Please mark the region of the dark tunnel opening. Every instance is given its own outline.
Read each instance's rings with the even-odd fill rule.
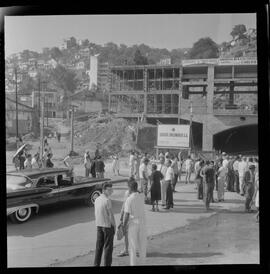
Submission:
[[[214,149],[220,151],[232,154],[241,154],[258,155],[258,125],[249,125],[245,126],[237,127],[223,131],[214,135],[213,142]]]

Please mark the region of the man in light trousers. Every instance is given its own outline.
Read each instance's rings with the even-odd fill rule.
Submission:
[[[165,159],[164,157],[160,157],[160,163],[157,168],[157,170],[158,170],[162,173],[163,177],[163,179],[161,181],[161,194],[162,206],[165,206],[166,204],[166,194],[167,188],[165,182],[165,177],[167,169],[167,166],[165,164]]]
[[[136,181],[130,179],[129,184],[129,188],[130,194],[125,203],[124,210],[124,217],[123,228],[124,232],[128,229],[128,237],[129,245],[130,253],[129,251],[130,257],[130,265],[133,266],[137,265],[137,260],[136,251],[139,250],[139,265],[145,265],[146,251],[147,242],[146,223],[144,203],[144,194],[137,191],[138,185]]]
[[[149,177],[148,170],[147,166],[149,162],[149,159],[145,158],[140,166],[139,170],[140,184],[141,192],[143,192],[145,197],[145,202],[147,201],[148,185],[148,181]]]
[[[238,167],[239,181],[240,195],[244,196],[243,182],[244,184],[244,175],[247,170],[248,172],[248,165],[246,161],[246,157],[242,157],[242,159],[240,163],[239,161]]]

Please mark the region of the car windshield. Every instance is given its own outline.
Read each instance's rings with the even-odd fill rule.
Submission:
[[[31,182],[26,178],[22,176],[11,175],[7,175],[6,177],[7,187],[7,191],[11,191],[23,189],[30,188],[31,186]]]

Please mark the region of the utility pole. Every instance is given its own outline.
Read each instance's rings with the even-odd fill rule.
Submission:
[[[48,96],[46,100],[47,114],[46,113],[47,116],[47,128],[48,126]]]
[[[17,150],[18,148],[18,139],[19,135],[18,130],[18,103],[17,88],[17,69],[16,66],[14,70],[15,76],[15,96],[16,106],[15,104],[16,112],[16,136],[17,142],[16,140],[17,146]]]
[[[193,147],[193,142],[192,127],[192,122],[193,114],[192,101],[190,101],[190,152]]]
[[[39,97],[38,106],[39,104],[38,110],[39,108],[39,118],[41,115],[41,103],[40,105],[41,97],[41,83],[40,74],[38,80],[38,85]]]
[[[69,106],[71,107],[70,112],[71,110],[71,144],[70,151],[73,152],[74,150],[73,151],[74,147],[74,108],[78,106],[73,105]]]
[[[182,92],[180,92],[179,95],[178,100],[179,98],[178,103],[178,124],[181,124],[181,100]]]
[[[44,137],[44,102],[43,97],[42,102],[41,108],[41,112],[42,118],[41,116],[40,132],[40,158],[42,159],[43,155],[44,145],[44,139],[43,141]],[[44,167],[44,161],[42,160],[42,167]]]

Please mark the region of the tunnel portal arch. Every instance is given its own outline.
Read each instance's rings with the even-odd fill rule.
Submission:
[[[235,127],[216,133],[213,137],[213,146],[215,150],[225,152],[231,154],[243,154],[258,155],[258,124],[252,124],[250,125],[246,125]]]

